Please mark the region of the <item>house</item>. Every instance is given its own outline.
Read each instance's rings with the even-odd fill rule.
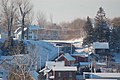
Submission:
[[[38,40],[38,30],[40,30],[40,27],[35,25],[31,25],[29,26],[24,28],[24,33],[25,33],[24,35],[24,39],[27,40]],[[21,39],[22,32],[22,28],[20,27],[16,29],[14,33],[15,39]]]
[[[61,54],[56,60],[57,61],[65,61],[65,66],[69,66],[74,65],[76,59],[73,57],[68,53],[63,53],[65,54]]]
[[[0,33],[0,39],[3,39],[8,38],[8,34],[6,33]]]
[[[75,63],[82,62],[87,62],[88,60],[88,56],[89,56],[86,52],[83,51],[79,52],[75,52],[72,54],[70,55],[76,59]]]
[[[96,54],[100,54],[101,55],[105,53],[109,53],[109,43],[107,42],[93,42],[93,49]]]
[[[98,54],[100,59],[98,60],[101,62],[103,62],[110,61],[111,57],[111,55],[109,49],[109,43],[107,42],[93,42],[93,50],[95,51],[92,51],[96,54]]]
[[[54,75],[54,79],[52,80],[76,80],[76,74],[77,68],[75,67],[68,67],[62,66],[64,67],[53,67],[51,73],[49,73]]]
[[[45,74],[42,76],[45,76],[45,78],[51,80],[51,79],[54,80],[76,80],[76,75],[77,67],[69,66],[65,66],[64,63],[65,65],[64,61],[60,61],[56,62],[52,61],[48,61],[47,63],[46,61],[46,67],[38,72],[41,72],[39,73],[43,72]]]

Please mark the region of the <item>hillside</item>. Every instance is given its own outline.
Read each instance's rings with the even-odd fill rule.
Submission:
[[[57,50],[58,50],[53,44],[43,41],[38,41],[26,40],[24,41],[26,48],[27,46],[27,52],[28,50],[29,54],[35,55],[37,59],[37,63],[36,61],[38,69],[41,67],[43,67],[46,61],[46,60],[50,60],[54,59],[57,55]],[[1,46],[4,42],[5,41],[1,39],[0,42],[0,44]],[[4,54],[3,50],[1,53],[1,49],[0,51],[1,57],[3,52]]]

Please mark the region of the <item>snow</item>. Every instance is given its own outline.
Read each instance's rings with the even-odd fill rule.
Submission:
[[[22,34],[22,31],[20,31],[16,34]],[[24,31],[28,30],[26,29],[28,28],[24,28]]]
[[[114,55],[113,60],[114,58],[116,63],[120,63],[120,53],[116,53],[112,54]]]
[[[71,54],[73,56],[77,56],[86,57],[90,56],[85,52],[83,51],[81,52],[73,52],[75,53]]]
[[[77,71],[77,67],[65,66],[61,67],[53,67],[52,70],[55,71]]]
[[[87,66],[91,65],[91,62],[80,62],[78,63],[82,66]],[[106,66],[106,63],[104,63],[96,62],[96,65],[99,66]]]
[[[109,43],[107,42],[93,42],[93,48],[96,49],[109,49]]]
[[[7,60],[7,61],[11,61],[13,58],[13,56],[0,56],[0,61]]]
[[[32,77],[36,80],[38,80],[38,76],[39,74],[34,70],[35,71],[31,71]]]
[[[69,61],[74,61],[76,59],[74,58],[68,53],[67,53],[63,55],[65,56],[64,57]]]
[[[112,79],[116,78],[120,78],[120,73],[94,73],[84,72],[84,74],[89,74],[100,77],[105,78],[114,78]]]
[[[45,75],[52,70],[53,71],[77,71],[77,67],[69,66],[65,66],[65,62],[63,61],[56,61],[58,62],[51,61],[47,61],[46,64],[45,68],[44,68],[38,72],[44,72],[44,76]]]
[[[37,62],[38,66],[37,64],[38,68],[43,67],[45,66],[45,62],[48,60],[52,60],[57,57],[58,53],[57,55],[57,47],[54,46],[54,45],[44,41],[38,41],[26,40],[28,41],[24,41],[27,46],[29,52],[35,53],[37,56]],[[35,50],[33,49],[35,46]]]
[[[21,32],[21,27],[19,27],[15,30],[14,34],[15,32],[17,34],[20,30]]]
[[[38,26],[34,25],[30,25],[29,28],[31,30],[39,30],[41,28]],[[18,27],[15,31],[14,33],[16,34],[20,34],[22,30],[21,27]],[[24,30],[25,31],[28,29],[25,27]]]
[[[52,67],[57,66],[61,67],[65,65],[64,61],[56,61],[58,62],[50,61],[46,61],[46,66],[51,69]]]
[[[21,27],[20,27],[16,29],[14,33],[17,34],[21,34],[22,32],[22,31]],[[24,31],[28,30],[26,29],[28,28],[24,28]]]
[[[29,28],[31,30],[39,30],[41,28],[38,26],[34,25],[30,25]]]
[[[0,64],[0,80],[9,80],[7,78],[8,74],[8,70],[4,69]]]
[[[87,66],[91,64],[91,62],[79,62],[80,66]]]
[[[83,38],[79,38],[79,39],[65,40],[45,40],[43,41],[54,43],[66,43],[77,44],[81,44],[83,42]]]
[[[58,56],[57,52],[58,52],[57,46],[56,48],[53,44],[43,41],[36,41],[28,40],[26,41],[27,40],[24,41],[26,48],[27,46],[28,53],[29,51],[31,55],[32,54],[34,58],[34,54],[36,54],[37,62],[36,60],[37,64],[37,68],[40,69],[40,68],[45,66],[45,62],[48,60],[52,60],[56,58]],[[13,59],[13,56],[0,56],[0,60],[4,60],[5,59],[9,60]],[[37,78],[38,76],[36,72],[35,71],[31,73],[34,73],[32,75],[34,76],[35,80],[37,80]],[[20,55],[16,55],[16,57],[19,56],[17,57],[24,56],[23,54],[22,54]],[[3,40],[0,40],[0,42],[3,42]]]
[[[82,49],[75,49],[75,51],[79,53],[84,51],[84,48],[80,48]]]
[[[56,62],[59,58],[63,57],[67,59],[69,61],[75,61],[75,58],[70,55],[69,53],[64,53],[66,54],[63,54],[56,59]]]

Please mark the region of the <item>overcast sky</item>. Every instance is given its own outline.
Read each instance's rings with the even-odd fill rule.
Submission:
[[[86,18],[86,16],[90,16],[91,18],[95,18],[94,17],[96,14],[100,6],[101,8],[101,5],[104,9],[106,13],[106,17],[107,17],[111,18],[120,16],[120,0],[31,0],[34,6],[34,8],[35,14],[40,11],[43,11],[46,15],[48,19],[51,14],[53,17],[53,22],[58,23],[63,21],[67,21],[65,22],[73,20],[76,18]]]

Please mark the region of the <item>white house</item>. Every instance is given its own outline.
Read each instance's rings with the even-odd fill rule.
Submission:
[[[58,62],[51,61],[47,61],[46,64],[45,68],[43,68],[43,69],[39,71],[39,73],[43,72],[44,74],[41,76],[46,76],[46,80],[50,80],[48,79],[52,80],[50,79],[55,80],[75,80],[76,70],[77,72],[77,67],[73,66],[65,66],[65,65],[64,61],[56,61]]]
[[[40,27],[35,25],[31,25],[29,26],[24,28],[24,32],[25,34],[24,35],[24,39],[27,40],[27,39],[30,40],[38,40],[38,30],[40,30]],[[20,27],[16,29],[14,33],[15,37],[15,39],[21,39],[22,29],[21,27]],[[27,37],[28,35],[28,39]]]

